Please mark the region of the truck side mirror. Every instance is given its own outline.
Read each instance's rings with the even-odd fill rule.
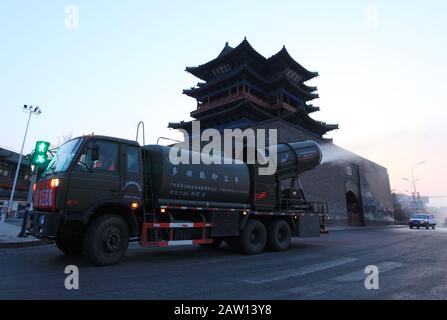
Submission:
[[[92,162],[100,160],[99,159],[99,147],[98,145],[94,145],[91,150],[91,158]]]

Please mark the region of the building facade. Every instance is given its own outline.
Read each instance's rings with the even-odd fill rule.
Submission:
[[[302,174],[300,178],[307,200],[327,202],[329,207],[330,223],[345,225],[373,225],[394,223],[393,206],[388,175],[386,168],[335,145],[332,140],[324,137],[328,132],[338,129],[338,125],[314,120],[310,115],[321,110],[310,102],[319,97],[316,87],[308,86],[306,82],[318,76],[318,73],[309,71],[292,58],[284,47],[276,54],[269,58],[263,57],[245,40],[234,49],[227,44],[217,58],[196,67],[187,67],[186,71],[201,79],[197,85],[182,92],[197,100],[197,108],[191,112],[191,117],[200,122],[201,130],[212,128],[219,130],[241,128],[277,129],[278,143],[285,143],[309,140],[314,140],[322,146],[323,154],[323,164],[316,169]],[[183,121],[169,124],[170,128],[191,131],[191,121]]]
[[[8,149],[0,148],[0,202],[9,201],[19,158],[19,154]],[[14,199],[14,204],[13,208],[16,208],[18,203],[26,201],[31,181],[31,168],[29,160],[22,156],[22,161],[15,192]]]

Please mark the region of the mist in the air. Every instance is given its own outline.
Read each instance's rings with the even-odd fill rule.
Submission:
[[[342,148],[329,143],[325,143],[327,144],[321,144],[320,146],[322,153],[322,159],[321,164],[336,163],[348,162],[352,162],[356,157],[354,154]]]

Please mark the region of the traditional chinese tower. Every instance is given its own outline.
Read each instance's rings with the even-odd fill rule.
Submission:
[[[300,175],[300,180],[308,200],[327,202],[332,223],[337,224],[363,225],[386,224],[393,220],[393,208],[388,175],[386,168],[360,156],[339,147],[324,135],[331,131],[338,129],[338,125],[314,120],[310,115],[320,110],[311,104],[313,100],[318,98],[317,88],[305,84],[319,74],[309,71],[294,60],[284,48],[270,58],[263,57],[245,39],[234,49],[227,44],[215,59],[196,67],[187,67],[186,71],[192,74],[201,80],[195,87],[182,91],[187,95],[197,100],[197,108],[191,112],[191,117],[200,121],[200,129],[214,128],[220,130],[237,128],[276,129],[279,144],[307,140],[313,140],[336,153],[345,155],[342,161],[324,163],[315,169]],[[191,120],[168,124],[170,128],[191,131]]]
[[[338,129],[338,125],[328,124],[313,119],[308,115],[320,110],[309,102],[319,97],[316,92],[317,88],[306,85],[306,82],[318,76],[318,72],[310,72],[294,60],[284,47],[276,54],[267,59],[260,54],[245,39],[236,48],[232,48],[227,43],[217,58],[196,67],[187,67],[186,71],[202,80],[195,87],[182,91],[187,95],[196,99],[197,103],[197,109],[191,112],[191,117],[200,121],[202,129],[210,128],[223,129],[257,127],[264,122],[281,121],[298,128],[314,139],[322,139],[325,134],[331,130]],[[170,123],[169,128],[190,130],[191,122],[182,122],[176,123]],[[266,127],[279,128],[277,123]]]

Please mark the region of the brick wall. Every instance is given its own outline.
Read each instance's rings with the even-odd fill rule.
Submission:
[[[271,120],[257,124],[256,128],[271,129],[277,129],[278,135],[278,143],[313,140],[321,144],[329,145],[330,152],[335,152],[340,158],[321,165],[313,170],[299,175],[306,196],[308,200],[327,202],[328,206],[331,224],[344,225],[348,224],[348,217],[346,195],[348,191],[353,192],[362,205],[364,222],[365,225],[371,225],[390,224],[394,222],[394,215],[388,173],[386,168],[335,145],[326,140],[307,132],[299,127],[282,120]]]

